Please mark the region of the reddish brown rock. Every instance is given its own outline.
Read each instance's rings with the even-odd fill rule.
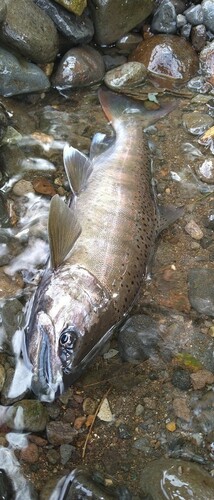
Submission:
[[[30,443],[27,447],[22,449],[20,453],[20,459],[26,462],[33,464],[37,462],[39,458],[39,451],[37,445],[33,443]]]
[[[198,57],[195,51],[190,44],[183,38],[175,35],[169,36],[159,34],[141,42],[129,57],[129,61],[137,61],[143,63],[147,68],[150,73],[153,83],[159,86],[171,88],[183,84],[193,77],[196,73],[198,68]]]
[[[46,195],[53,196],[57,193],[56,192],[53,186],[46,178],[42,177],[38,177],[33,180],[33,187],[36,192],[42,194]]]

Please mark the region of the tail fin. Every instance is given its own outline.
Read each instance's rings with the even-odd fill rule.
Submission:
[[[137,101],[124,95],[115,93],[111,91],[104,87],[101,87],[98,93],[99,99],[104,112],[108,120],[114,123],[115,120],[119,118],[124,120],[128,118],[129,120],[133,115],[140,114],[144,128],[152,124],[169,113],[177,107],[178,103],[175,99],[171,99],[166,102],[163,107],[155,110],[150,110],[146,109],[142,102]]]

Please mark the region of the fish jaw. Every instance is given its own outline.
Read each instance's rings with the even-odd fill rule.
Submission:
[[[58,353],[58,342],[56,342],[55,329],[50,317],[43,311],[39,311],[36,316],[36,321],[35,325],[36,331],[36,342],[31,343],[30,350],[27,350],[25,338],[22,350],[25,365],[31,367],[32,373],[31,388],[34,393],[40,400],[50,402],[54,400],[57,392],[60,393],[63,391],[63,379],[62,368]]]

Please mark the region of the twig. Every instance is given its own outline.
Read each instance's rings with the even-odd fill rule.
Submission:
[[[85,456],[87,446],[89,438],[91,434],[92,430],[93,427],[98,413],[102,405],[104,400],[107,396],[109,393],[111,389],[111,386],[104,395],[97,408],[95,413],[91,424],[87,435],[86,438],[83,448],[82,453],[82,458],[86,457]]]

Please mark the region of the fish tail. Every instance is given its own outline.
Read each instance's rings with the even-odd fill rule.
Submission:
[[[176,99],[171,99],[164,103],[164,105],[157,109],[153,110],[147,110],[143,103],[135,100],[124,95],[118,94],[109,90],[104,87],[101,87],[98,94],[100,102],[107,119],[113,123],[118,119],[126,120],[131,118],[134,114],[135,118],[138,113],[144,128],[154,123],[161,118],[165,116],[177,107],[178,103]]]

